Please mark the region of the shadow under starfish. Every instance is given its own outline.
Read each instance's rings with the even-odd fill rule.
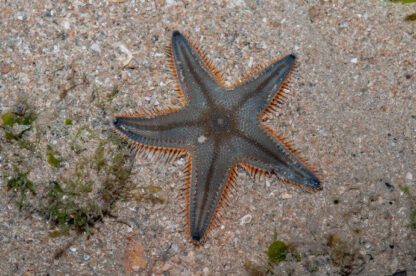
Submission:
[[[200,244],[205,238],[207,233],[213,226],[219,209],[225,202],[228,189],[235,181],[237,164],[241,164],[254,173],[272,173],[285,182],[311,189],[321,189],[321,183],[316,174],[303,160],[298,157],[292,147],[270,129],[261,123],[261,119],[281,103],[284,96],[284,90],[295,63],[295,55],[289,55],[253,72],[230,88],[226,88],[218,72],[196,47],[177,31],[173,31],[172,44],[168,51],[173,72],[179,83],[177,90],[184,104],[184,108],[145,113],[126,114],[115,116],[113,126],[118,133],[140,149],[164,153],[171,157],[188,151],[188,160],[186,170],[186,185],[185,194],[187,202],[185,211],[189,233],[193,243]]]

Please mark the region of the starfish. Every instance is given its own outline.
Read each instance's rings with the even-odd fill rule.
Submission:
[[[218,71],[213,68],[212,63],[205,58],[200,49],[177,31],[174,31],[168,53],[173,74],[178,80],[177,91],[183,103],[182,108],[168,108],[162,111],[128,113],[114,117],[113,126],[118,133],[141,151],[149,151],[168,155],[169,159],[180,154],[187,153],[188,159],[185,171],[185,198],[187,202],[184,210],[189,234],[194,244],[201,244],[205,239],[207,232],[213,228],[218,219],[218,212],[221,206],[227,203],[226,197],[230,186],[234,186],[237,173],[237,166],[242,165],[254,174],[261,173],[275,174],[282,181],[312,190],[321,189],[321,182],[315,173],[303,159],[299,158],[292,146],[262,123],[262,118],[281,104],[285,96],[285,90],[296,59],[294,55],[288,55],[254,71],[231,87],[226,87]]]

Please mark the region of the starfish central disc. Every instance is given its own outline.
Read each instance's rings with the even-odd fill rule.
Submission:
[[[210,120],[210,127],[211,125],[213,131],[217,133],[229,132],[231,129],[232,124],[231,123],[231,118],[225,114],[218,112],[214,112],[210,117],[209,122]]]

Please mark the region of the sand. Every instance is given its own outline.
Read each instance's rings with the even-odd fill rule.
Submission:
[[[416,23],[403,21],[405,16],[416,10],[416,4],[405,5],[380,1],[261,1],[162,1],[3,1],[0,6],[0,113],[21,114],[32,112],[37,115],[31,128],[15,124],[12,131],[22,137],[6,140],[6,123],[0,121],[0,275],[235,275],[273,272],[277,275],[394,275],[416,274],[416,212],[416,95]],[[240,168],[231,206],[223,210],[223,224],[211,231],[205,244],[197,248],[189,242],[181,213],[184,203],[180,198],[185,156],[170,162],[154,162],[143,156],[136,156],[129,180],[130,194],[112,206],[111,212],[88,233],[77,234],[73,229],[57,238],[50,234],[59,229],[43,213],[42,205],[48,202],[48,190],[55,181],[66,187],[64,179],[91,180],[90,198],[98,195],[111,164],[100,171],[90,163],[102,143],[107,160],[111,160],[121,149],[107,140],[111,135],[111,119],[114,114],[180,105],[165,51],[173,30],[179,30],[200,46],[221,72],[226,85],[230,85],[255,68],[280,56],[293,53],[298,57],[298,69],[291,83],[293,91],[284,106],[266,121],[269,126],[290,139],[303,156],[323,177],[323,190],[311,193],[286,185],[273,176],[256,179]],[[21,210],[18,205],[19,195],[7,189],[8,182],[17,176],[16,169],[33,183],[36,195],[27,190]],[[286,261],[268,266],[266,251],[275,238],[290,246]],[[48,158],[49,153],[62,160],[56,168]],[[29,142],[33,146],[26,148],[19,144],[19,139]],[[76,178],[76,167],[85,167]]]

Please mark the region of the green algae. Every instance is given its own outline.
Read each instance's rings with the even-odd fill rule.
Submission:
[[[409,214],[410,226],[410,227],[412,230],[416,230],[416,210],[414,208],[416,200],[416,198],[411,192],[409,186],[405,185],[399,185],[401,191],[407,196],[408,200],[410,200],[413,207],[412,209]]]
[[[15,119],[12,113],[11,112],[7,112],[5,113],[1,116],[4,126],[12,127],[15,122]]]
[[[268,258],[271,263],[276,264],[286,260],[286,256],[288,252],[288,248],[286,244],[283,242],[279,240],[275,241],[269,246],[267,253],[268,257]]]
[[[20,172],[16,167],[15,169],[15,176],[9,180],[8,179],[7,185],[7,189],[12,191],[19,196],[18,204],[19,208],[22,208],[24,200],[25,200],[27,191],[29,191],[33,194],[36,194],[34,187],[33,182],[28,179],[27,176],[28,172],[24,172],[24,173]]]
[[[275,229],[272,241],[264,253],[266,255],[255,262],[249,259],[244,262],[244,267],[248,275],[276,275],[274,274],[280,275],[276,270],[281,262],[301,262],[301,257],[299,253],[298,253],[294,244],[288,243],[277,239],[277,229]]]
[[[68,118],[66,118],[65,121],[65,125],[72,125],[72,119]]]
[[[106,215],[110,215],[114,204],[121,199],[126,198],[130,190],[130,183],[131,167],[127,160],[128,154],[122,151],[121,145],[118,140],[113,140],[111,135],[109,139],[99,139],[89,128],[81,127],[75,132],[77,137],[84,137],[82,132],[89,138],[80,140],[78,145],[81,151],[84,151],[85,144],[93,140],[99,143],[93,154],[85,154],[80,156],[78,160],[74,165],[74,172],[68,177],[61,177],[59,181],[53,181],[49,184],[47,197],[48,199],[43,208],[45,217],[60,230],[52,235],[57,237],[70,231],[67,230],[75,230],[80,233],[85,232],[92,235],[95,224],[101,221]],[[97,186],[97,176],[101,174],[100,181],[100,185]],[[94,186],[99,189],[94,191]]]
[[[47,196],[48,200],[47,204],[44,209],[45,214],[49,221],[58,226],[64,229],[71,228],[79,232],[85,232],[89,233],[95,222],[101,219],[98,212],[98,207],[90,200],[83,204],[76,200],[77,197],[83,196],[83,194],[89,192],[81,189],[77,191],[64,189],[58,182],[54,181],[49,184]]]
[[[415,3],[416,3],[416,0],[390,0],[390,2],[401,2],[402,4]]]
[[[411,196],[409,187],[405,185],[399,185],[400,190],[405,194],[408,196]]]
[[[49,145],[47,145],[47,160],[48,164],[56,168],[59,167],[62,160],[61,159],[56,157],[59,153],[55,150]]]
[[[4,131],[6,140],[8,142],[16,141],[21,148],[25,148],[33,152],[33,145],[24,137],[24,133],[32,129],[32,124],[36,119],[36,115],[31,109],[26,100],[19,98],[15,105],[14,110],[10,110],[2,114],[1,118],[3,123],[2,127]],[[23,126],[19,130],[13,127],[16,125]]]
[[[119,89],[117,85],[115,85],[112,90],[108,95],[107,93],[107,99],[110,103],[112,101],[115,96],[119,93]]]
[[[413,229],[411,230],[416,230],[416,210],[414,210],[410,213],[409,218],[410,216],[410,227]]]

